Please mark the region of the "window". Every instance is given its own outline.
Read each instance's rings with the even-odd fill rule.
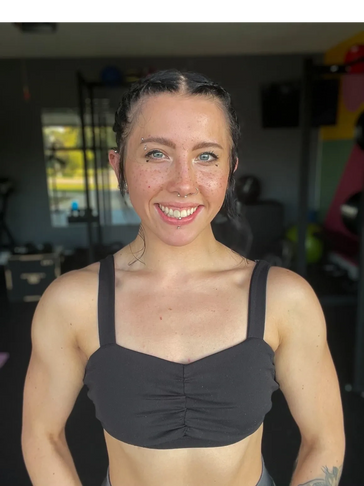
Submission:
[[[49,201],[52,226],[59,227],[68,227],[72,224],[85,223],[85,211],[87,207],[85,186],[84,155],[82,148],[82,132],[80,118],[76,109],[58,109],[56,110],[43,110],[42,115],[43,134]],[[92,217],[100,220],[101,225],[139,224],[140,220],[133,208],[128,195],[123,199],[120,193],[115,173],[108,164],[107,151],[115,145],[115,135],[112,129],[114,115],[103,112],[103,117],[94,115],[98,123],[94,130],[95,140],[95,150],[93,150],[93,136],[89,114],[85,116],[86,124],[85,131],[87,160],[88,164],[87,177],[89,188],[90,206],[92,210]],[[103,100],[94,100],[96,105],[101,104]]]

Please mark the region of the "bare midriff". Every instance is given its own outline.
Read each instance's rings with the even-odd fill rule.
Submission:
[[[114,438],[105,431],[104,432],[109,458],[109,473],[112,486],[231,486],[256,486],[260,478],[262,471],[261,446],[263,430],[263,423],[257,431],[248,437],[234,444],[220,447],[172,449],[165,450],[145,448],[128,444]]]

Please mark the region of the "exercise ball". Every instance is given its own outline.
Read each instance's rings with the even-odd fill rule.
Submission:
[[[322,241],[319,236],[322,230],[320,225],[316,223],[308,223],[307,228],[305,245],[306,251],[306,261],[309,263],[317,263],[322,258],[324,246]],[[296,224],[287,230],[285,235],[288,240],[294,243],[294,249],[296,250],[297,246],[298,236],[298,230]]]
[[[120,70],[117,67],[113,66],[107,66],[102,70],[101,74],[101,78],[103,83],[108,86],[113,86],[121,84],[122,80],[122,74]]]
[[[347,201],[340,206],[340,211],[343,223],[349,231],[355,234],[355,235],[359,235],[360,231],[360,224],[361,202],[361,192],[358,192],[350,197]]]
[[[236,187],[236,192],[238,200],[244,204],[251,204],[257,201],[260,195],[261,191],[261,187],[258,178],[252,175],[246,175],[241,177],[237,180]]]

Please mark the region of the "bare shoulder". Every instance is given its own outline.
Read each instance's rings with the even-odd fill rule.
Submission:
[[[293,333],[300,334],[320,331],[326,338],[326,325],[321,305],[314,290],[307,280],[295,272],[285,268],[272,266],[270,269],[268,278],[267,297],[274,312],[277,316],[278,330],[281,342],[286,337]]]
[[[89,296],[94,293],[98,280],[99,263],[95,263],[81,269],[71,271],[63,274],[51,283],[41,300],[47,300],[48,305],[61,305],[62,307],[66,304],[80,308],[84,302],[83,298],[85,298],[87,303]]]
[[[63,274],[51,283],[43,295],[36,309],[36,314],[41,313],[50,317],[50,320],[56,316],[58,322],[62,322],[69,327],[77,340],[80,333],[82,324],[89,313],[94,312],[97,296],[99,263],[94,263],[84,268],[68,272]]]
[[[301,299],[307,297],[307,294],[313,293],[313,290],[309,283],[305,279],[295,272],[286,268],[275,266],[271,266],[268,275],[269,289],[275,299],[282,299],[286,302],[291,302],[296,299]]]

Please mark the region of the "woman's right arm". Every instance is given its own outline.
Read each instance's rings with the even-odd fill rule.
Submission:
[[[74,313],[71,319],[72,309],[77,310],[77,283],[80,279],[75,271],[60,277],[50,285],[42,297],[35,312],[31,329],[32,351],[25,381],[23,403],[23,416],[21,442],[24,461],[33,486],[82,486],[65,438],[65,425],[83,385],[84,368],[76,340],[74,323],[78,312]],[[78,302],[83,301],[78,294]]]

